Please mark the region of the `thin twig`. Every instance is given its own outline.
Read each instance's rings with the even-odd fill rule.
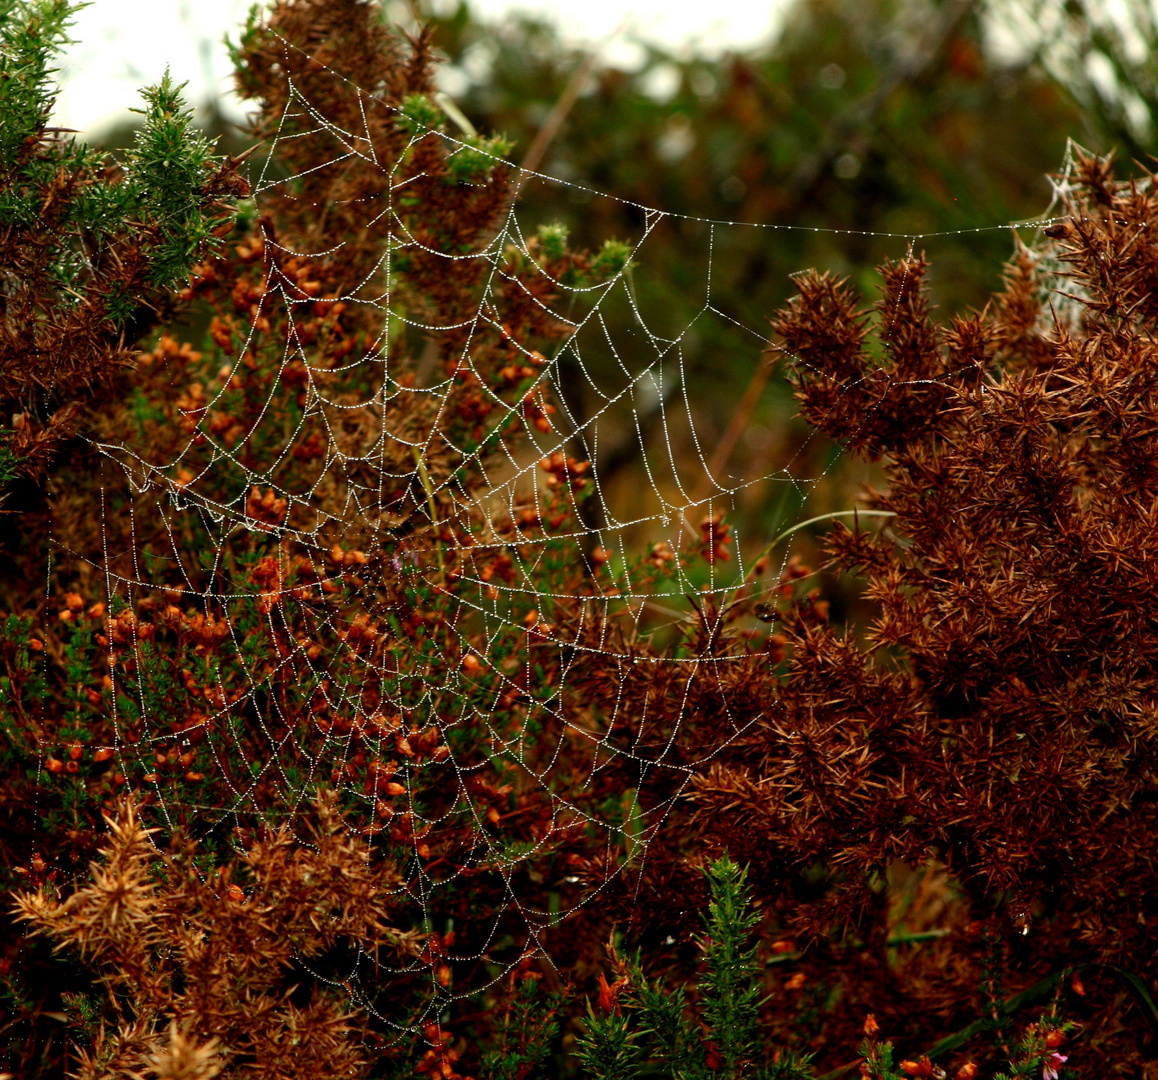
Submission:
[[[600,43],[584,55],[580,63],[571,76],[548,116],[534,138],[521,164],[523,178],[536,171],[547,151],[586,85],[602,54],[609,44],[625,30],[629,20],[625,20]]]

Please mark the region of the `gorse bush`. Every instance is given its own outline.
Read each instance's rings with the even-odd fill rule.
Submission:
[[[588,520],[599,483],[552,360],[616,286],[631,298],[632,246],[574,250],[561,224],[521,235],[509,212],[518,187],[504,139],[452,128],[434,87],[431,34],[402,37],[360,0],[283,0],[251,18],[232,47],[240,93],[254,106],[249,180],[197,136],[170,80],[149,91],[137,147],[119,164],[47,130],[51,68],[71,8],[53,3],[3,6],[1,470],[15,527],[0,534],[3,849],[16,912],[0,963],[12,1047],[4,1066],[23,1076],[299,1077],[757,1076],[1052,1076],[1072,1058],[1108,1075],[1141,1075],[1153,1056],[1155,761],[1154,533],[1158,200],[1151,181],[1115,181],[1110,162],[1078,153],[1060,188],[1064,211],[1033,247],[1019,247],[1002,293],[983,311],[940,326],[929,313],[923,256],[885,264],[881,301],[863,309],[847,283],[811,272],[773,323],[805,419],[882,470],[859,519],[831,528],[827,571],[858,575],[877,614],[870,628],[834,627],[814,571],[773,543],[729,587],[716,587],[735,547],[725,515],[710,504],[691,547],[610,552]],[[642,599],[693,593],[670,634],[641,633]],[[624,929],[639,946],[628,958],[604,941]]]
[[[18,897],[20,918],[75,952],[98,972],[99,1003],[82,1024],[88,1045],[78,1051],[78,1076],[134,1076],[151,1066],[164,1075],[215,1076],[224,1061],[251,1061],[248,1073],[273,1077],[348,1072],[359,1064],[360,1050],[350,1036],[350,1020],[317,988],[301,1004],[293,999],[292,964],[313,959],[343,940],[378,949],[416,949],[416,943],[390,930],[385,922],[397,876],[370,864],[364,844],[347,835],[330,795],[319,800],[309,845],[298,845],[285,831],[253,845],[232,881],[233,865],[216,877],[206,877],[197,866],[196,846],[185,840],[159,858],[130,801],[121,802],[90,883],[57,902],[42,891]],[[97,1022],[111,1015],[116,1024]]]
[[[11,411],[3,451],[8,477],[41,475],[54,445],[71,431],[81,407],[103,398],[111,382],[131,361],[132,340],[157,323],[170,288],[182,280],[225,222],[231,199],[245,190],[233,160],[213,158],[208,145],[190,129],[190,115],[168,73],[159,85],[142,91],[147,103],[136,147],[118,164],[46,125],[52,104],[50,62],[66,39],[67,25],[75,6],[61,0],[21,3],[11,0],[0,6],[0,206],[3,323],[0,335],[0,398]]]
[[[650,983],[643,973],[640,957],[624,961],[613,955],[619,978],[610,986],[602,977],[597,1011],[589,1006],[588,1031],[580,1041],[579,1056],[593,1080],[626,1080],[643,1074],[647,1056],[660,1060],[669,1074],[680,1077],[745,1076],[791,1080],[813,1076],[804,1059],[777,1051],[771,1064],[765,1064],[759,1029],[760,990],[757,951],[750,938],[760,919],[750,906],[744,871],[725,856],[707,869],[712,896],[706,921],[708,932],[698,943],[704,954],[704,970],[698,988],[703,1029],[693,1023],[682,986],[669,992],[661,985]]]

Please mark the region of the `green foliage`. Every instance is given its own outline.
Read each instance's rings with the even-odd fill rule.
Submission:
[[[628,244],[618,240],[607,239],[592,262],[591,271],[596,277],[611,277],[623,271],[628,264],[632,250]]]
[[[255,2],[249,7],[241,32],[236,41],[229,35],[225,36],[224,43],[237,79],[243,91],[253,82],[249,77],[247,55],[259,36],[262,13],[262,3]]]
[[[450,156],[447,163],[448,180],[455,183],[478,184],[484,182],[490,175],[492,170],[510,151],[513,145],[504,136],[496,135],[489,137],[468,136]]]
[[[523,1080],[541,1066],[550,1054],[560,1026],[558,1016],[563,998],[559,993],[543,993],[538,978],[528,973],[515,982],[506,1005],[502,1023],[497,1027],[493,1043],[481,1054],[481,1075],[484,1080]]]
[[[51,86],[51,61],[69,40],[66,32],[74,14],[82,5],[63,0],[0,0],[0,170],[10,170],[23,164],[33,153],[41,131],[46,123],[55,96]]]
[[[185,106],[180,93],[185,84],[175,86],[167,69],[160,84],[142,90],[148,108],[136,111],[146,119],[127,162],[128,182],[143,220],[156,226],[159,236],[150,247],[150,283],[159,288],[169,288],[181,281],[212,239],[209,222],[205,216],[201,188],[215,165],[210,142],[192,128],[192,111]]]
[[[24,415],[24,425],[9,442],[15,464],[9,469],[35,479],[43,474],[59,443],[74,433],[82,402],[89,405],[127,363],[125,329],[132,323],[137,335],[149,330],[162,307],[159,294],[181,284],[197,261],[214,246],[214,233],[229,229],[233,199],[248,187],[236,171],[237,160],[213,157],[209,142],[191,127],[192,116],[167,72],[159,85],[144,89],[144,124],[123,164],[47,125],[55,91],[51,62],[68,39],[64,30],[80,5],[54,0],[9,2],[0,7],[0,264],[3,270],[2,316],[8,332],[0,339],[0,413]]]
[[[540,225],[537,232],[540,250],[547,259],[555,260],[560,259],[567,253],[569,232],[567,226],[559,222],[554,222]]]
[[[12,431],[7,429],[0,429],[0,492],[17,474],[18,459],[11,449],[7,437],[12,436]]]
[[[443,115],[442,111],[426,94],[409,94],[404,98],[398,121],[412,137],[417,137],[438,129],[442,123]]]
[[[758,972],[755,946],[748,943],[760,919],[750,907],[750,898],[746,885],[746,871],[725,856],[709,866],[708,875],[712,893],[708,919],[709,935],[704,942],[707,969],[701,984],[702,1010],[728,1073],[734,1072],[757,1053],[759,989],[756,983]]]
[[[639,955],[622,965],[623,975],[613,987],[603,983],[598,1010],[589,1004],[586,1031],[579,1041],[579,1055],[593,1080],[616,1080],[640,1075],[645,1058],[661,1064],[665,1072],[685,1080],[750,1076],[766,1080],[802,1080],[811,1076],[807,1058],[782,1050],[766,1062],[759,1021],[761,971],[752,935],[761,920],[752,907],[746,871],[725,855],[708,866],[706,873],[712,896],[704,920],[708,931],[699,941],[706,967],[697,985],[698,1010],[691,1009],[681,985],[669,991],[645,978]]]
[[[576,1054],[590,1080],[633,1080],[641,1074],[643,1059],[642,1051],[637,1041],[641,1032],[632,1029],[631,1018],[626,1015],[599,1012],[589,1004],[585,1032],[578,1041]]]

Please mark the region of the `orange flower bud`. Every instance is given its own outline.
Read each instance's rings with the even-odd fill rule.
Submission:
[[[442,986],[447,987],[451,980],[451,970],[447,965],[443,964],[438,967],[436,975],[438,983]]]
[[[74,775],[79,772],[79,763],[75,760],[69,760],[64,766],[67,773]]]
[[[960,1067],[956,1074],[956,1080],[974,1080],[978,1074],[978,1068],[976,1064],[972,1062],[967,1062]]]
[[[109,747],[101,747],[96,750],[94,754],[94,760],[96,763],[100,763],[110,759],[114,754],[114,750]]]
[[[902,1061],[900,1064],[900,1069],[908,1075],[924,1078],[931,1077],[934,1071],[934,1067],[928,1056],[923,1056],[916,1062],[910,1060]]]
[[[1060,1046],[1064,1042],[1065,1036],[1061,1031],[1056,1029],[1049,1032],[1045,1038],[1045,1046],[1049,1049],[1053,1050]]]
[[[866,1018],[863,1029],[864,1035],[869,1038],[875,1038],[880,1032],[880,1028],[874,1014],[869,1013]]]
[[[63,770],[64,766],[63,762],[55,757],[49,756],[45,762],[45,766],[50,773],[59,773]]]
[[[480,670],[481,666],[479,659],[472,653],[465,655],[462,661],[462,668],[469,674],[475,674]]]

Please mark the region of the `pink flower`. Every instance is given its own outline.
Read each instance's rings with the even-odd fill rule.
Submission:
[[[1043,1080],[1058,1080],[1058,1068],[1068,1060],[1068,1055],[1054,1053],[1046,1060],[1042,1074]]]

